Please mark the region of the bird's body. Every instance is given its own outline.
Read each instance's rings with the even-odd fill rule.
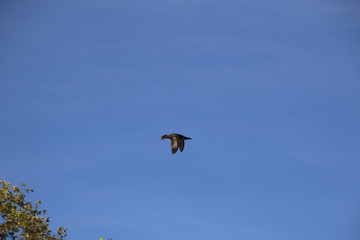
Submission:
[[[174,154],[176,153],[179,148],[181,152],[183,151],[185,144],[185,140],[192,139],[179,134],[173,133],[169,135],[163,135],[160,139],[160,140],[165,139],[171,139],[171,144],[172,154]]]

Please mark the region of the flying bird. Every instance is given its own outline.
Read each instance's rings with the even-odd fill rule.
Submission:
[[[160,140],[165,139],[171,139],[171,144],[172,154],[175,154],[179,148],[181,152],[183,151],[185,143],[184,140],[188,140],[189,138],[191,141],[191,138],[187,137],[184,136],[179,134],[173,133],[169,135],[165,135],[161,136]]]

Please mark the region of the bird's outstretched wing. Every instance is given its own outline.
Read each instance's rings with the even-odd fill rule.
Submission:
[[[179,148],[181,152],[182,152],[184,148],[185,142],[183,139],[178,139],[177,142]]]
[[[171,144],[172,154],[175,154],[176,153],[178,149],[178,145],[177,140],[172,138],[171,140]]]

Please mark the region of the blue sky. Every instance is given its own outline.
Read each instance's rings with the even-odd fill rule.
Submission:
[[[53,228],[60,226],[68,227],[69,239],[96,239],[100,237],[126,240],[239,239],[258,240],[359,239],[360,211],[360,152],[359,147],[360,123],[360,31],[359,4],[354,1],[313,0],[309,1],[217,1],[213,0],[183,1],[11,1],[5,0],[0,3],[0,146],[0,178],[15,184],[25,182],[36,190],[32,198],[41,200],[51,219]],[[178,132],[194,139],[186,142],[185,151],[172,156],[169,141],[158,141],[160,135]]]

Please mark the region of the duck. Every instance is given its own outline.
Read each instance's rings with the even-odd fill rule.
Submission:
[[[181,153],[182,152],[184,148],[185,144],[185,141],[183,140],[191,140],[192,138],[184,136],[180,134],[174,133],[173,133],[169,135],[164,135],[160,137],[160,140],[167,139],[171,139],[171,146],[172,154],[174,154],[176,153],[179,148]]]

